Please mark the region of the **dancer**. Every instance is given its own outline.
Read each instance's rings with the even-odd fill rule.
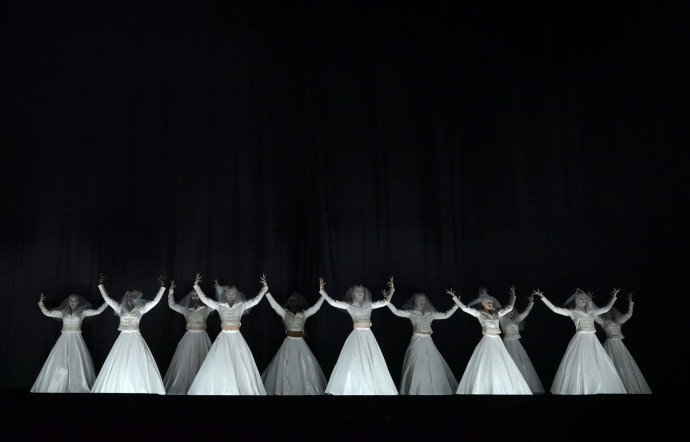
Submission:
[[[451,309],[445,312],[437,312],[425,294],[417,293],[412,295],[399,311],[390,301],[387,306],[397,316],[409,318],[412,324],[413,333],[404,358],[399,394],[404,395],[452,395],[458,387],[458,383],[450,368],[432,340],[431,321],[438,319],[447,319],[458,309],[458,305],[453,305]]]
[[[370,318],[372,310],[386,306],[394,291],[393,277],[388,283],[389,293],[383,300],[372,302],[370,290],[360,285],[352,286],[347,292],[343,301],[337,301],[332,299],[323,288],[319,291],[329,304],[337,308],[348,311],[353,320],[354,328],[346,340],[343,346],[326,388],[326,393],[334,395],[397,395],[398,391],[392,379],[379,346],[370,328],[372,324]]]
[[[500,337],[499,319],[512,310],[515,300],[515,293],[513,288],[510,289],[510,300],[508,305],[502,309],[497,299],[487,293],[487,289],[483,287],[479,291],[479,296],[466,306],[461,302],[452,289],[445,292],[451,295],[455,303],[465,312],[477,318],[482,328],[483,336],[475,348],[457,388],[456,394],[500,394],[517,395],[532,394],[528,384],[523,377],[519,369],[506,349]],[[470,307],[477,304],[482,305],[481,309]]]
[[[251,351],[239,330],[241,325],[241,317],[248,312],[254,306],[258,304],[268,290],[268,285],[264,274],[260,279],[262,288],[254,298],[246,301],[243,293],[233,286],[219,286],[217,279],[214,286],[216,291],[217,301],[212,300],[204,294],[199,285],[202,277],[197,272],[194,283],[194,289],[202,301],[213,310],[218,310],[221,320],[222,329],[216,338],[191,385],[188,391],[187,395],[266,395],[266,391]]]
[[[148,301],[142,297],[142,292],[134,290],[127,290],[119,303],[110,297],[104,287],[105,276],[101,274],[98,280],[98,287],[106,303],[110,305],[120,320],[118,329],[120,333],[109,353],[90,392],[95,393],[132,393],[165,394],[165,389],[155,360],[139,329],[139,324],[142,316],[152,309],[161,299],[165,290],[166,276],[162,275],[157,278],[160,288],[153,300]],[[174,290],[175,284],[171,281],[170,290]]]
[[[170,308],[184,316],[187,324],[185,333],[177,345],[176,350],[163,380],[167,394],[180,395],[185,395],[205,358],[211,346],[211,341],[206,331],[207,327],[207,319],[212,310],[201,301],[195,290],[190,291],[179,303],[175,303],[174,290],[171,289],[168,294],[168,304]]]
[[[608,311],[613,305],[620,290],[614,289],[611,293],[611,298],[608,304],[602,308],[598,308],[587,294],[579,288],[563,304],[566,308],[554,306],[538,289],[532,293],[539,296],[546,305],[554,312],[561,315],[570,317],[574,323],[576,332],[569,342],[565,353],[559,365],[550,390],[552,394],[565,395],[612,394],[625,393],[625,388],[610,358],[597,338],[595,333],[594,318]]]
[[[283,320],[286,336],[281,346],[266,369],[262,374],[262,378],[267,394],[272,395],[324,395],[327,380],[318,362],[306,343],[304,339],[304,328],[306,319],[318,311],[325,299],[322,295],[310,308],[306,299],[298,293],[292,293],[285,304],[281,306],[276,302],[270,293],[266,293],[266,297],[272,307]],[[318,289],[323,290],[325,283],[320,277]]]
[[[543,394],[545,391],[538,375],[530,359],[520,341],[521,337],[520,332],[525,327],[525,319],[529,314],[534,304],[534,296],[533,294],[528,297],[529,302],[524,311],[520,312],[514,307],[509,313],[500,318],[499,323],[504,334],[503,341],[508,352],[511,356],[520,370],[524,378],[527,382],[533,394]],[[515,290],[511,287],[511,291]]]
[[[57,309],[49,310],[44,306],[45,296],[42,292],[38,305],[44,315],[62,321],[62,327],[61,334],[51,351],[30,391],[34,393],[89,393],[96,377],[93,362],[81,332],[81,325],[84,318],[98,315],[104,311],[108,306],[104,301],[99,308],[94,310],[89,302],[80,295],[72,294],[62,301]]]
[[[599,324],[606,333],[606,339],[603,346],[605,350],[610,357],[625,387],[627,393],[632,394],[651,394],[652,391],[633,357],[623,342],[624,337],[620,327],[632,317],[634,303],[632,299],[632,292],[628,296],[628,309],[627,313],[623,314],[614,307],[607,312],[595,318],[595,322]]]

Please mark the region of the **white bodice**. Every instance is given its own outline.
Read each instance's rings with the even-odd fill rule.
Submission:
[[[74,315],[70,314],[64,315],[62,311],[58,310],[48,310],[41,300],[38,304],[44,315],[55,318],[62,318],[62,332],[81,332],[81,324],[84,318],[87,317],[97,315],[101,313],[107,308],[108,304],[104,303],[97,309],[87,309],[81,310],[78,314]]]
[[[370,319],[372,310],[386,306],[388,304],[388,300],[392,294],[394,290],[391,289],[386,299],[361,305],[357,303],[352,304],[347,302],[334,300],[322,289],[320,293],[330,305],[348,311],[352,319],[354,324],[371,324],[371,319]]]
[[[504,335],[502,339],[520,339],[521,337],[519,330],[519,323],[523,321],[527,316],[531,310],[534,304],[531,300],[523,312],[516,316],[508,314],[500,318],[499,322]]]
[[[412,324],[413,329],[413,333],[432,334],[431,324],[434,319],[445,319],[449,317],[458,309],[458,305],[454,305],[452,308],[445,312],[422,312],[418,310],[401,310],[396,308],[392,303],[388,303],[389,309],[397,316],[409,318]]]
[[[165,286],[161,286],[154,299],[146,303],[142,306],[130,311],[123,309],[121,305],[107,294],[107,293],[102,283],[98,286],[104,299],[111,307],[120,318],[120,322],[118,328],[119,331],[139,331],[139,324],[142,317],[145,314],[159,302],[165,290]]]
[[[195,284],[194,289],[204,303],[213,310],[217,310],[220,316],[222,325],[237,325],[241,324],[241,318],[245,310],[257,305],[269,288],[264,285],[261,290],[254,298],[241,302],[237,302],[230,306],[226,303],[220,303],[206,296],[197,284]]]
[[[196,308],[190,307],[186,308],[183,306],[176,303],[173,296],[174,290],[169,290],[168,299],[168,304],[170,308],[185,316],[187,327],[201,328],[200,327],[205,328],[209,311],[209,307],[204,304]]]
[[[606,339],[621,339],[621,340],[625,338],[622,332],[621,326],[632,316],[633,306],[633,302],[630,302],[629,305],[628,312],[625,314],[619,317],[617,321],[615,321],[603,317],[599,317],[595,318],[595,322],[599,324],[606,333]]]
[[[576,309],[571,309],[555,306],[545,297],[540,298],[553,312],[569,317],[573,320],[577,333],[595,333],[594,319],[595,317],[608,311],[613,305],[617,297],[613,296],[607,305],[601,308],[588,312]]]
[[[497,311],[490,313],[485,310],[480,310],[464,305],[457,296],[453,296],[453,300],[463,311],[476,317],[481,325],[483,334],[496,335],[502,334],[499,324],[499,319],[509,313],[513,308],[516,296],[512,295],[508,304],[503,308]]]
[[[287,331],[304,331],[306,319],[316,313],[322,305],[324,298],[321,296],[314,305],[305,310],[294,313],[284,308],[277,303],[270,293],[266,293],[266,297],[270,305],[283,320]]]

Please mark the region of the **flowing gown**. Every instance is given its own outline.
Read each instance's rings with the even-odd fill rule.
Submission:
[[[501,310],[491,313],[487,311],[465,306],[457,297],[453,297],[454,302],[465,312],[477,317],[482,328],[483,336],[475,348],[457,388],[456,394],[527,395],[532,393],[520,370],[508,352],[500,337],[499,318],[511,311],[516,297],[512,295],[509,304]]]
[[[538,375],[526,351],[520,342],[521,336],[519,332],[519,324],[527,317],[534,304],[531,300],[524,311],[515,316],[508,314],[500,318],[500,325],[504,332],[503,342],[508,352],[512,357],[530,388],[533,394],[543,394],[545,391]]]
[[[413,328],[413,334],[405,354],[399,391],[401,395],[453,395],[458,387],[458,382],[445,360],[435,345],[431,336],[431,322],[436,319],[445,319],[449,317],[459,308],[456,304],[446,312],[422,312],[418,310],[399,310],[389,302],[388,306],[395,315],[410,318]]]
[[[42,301],[37,304],[45,316],[56,318],[61,318],[63,325],[60,336],[52,349],[30,391],[34,393],[86,393],[90,392],[96,377],[92,359],[81,333],[81,324],[84,318],[102,313],[109,305],[104,302],[98,309],[85,309],[74,315],[70,314],[66,315],[61,310],[48,310]]]
[[[263,287],[259,294],[252,299],[242,302],[235,302],[231,308],[227,303],[219,303],[208,297],[203,293],[198,285],[194,285],[194,289],[205,304],[214,310],[218,310],[223,328],[214,341],[187,393],[189,395],[266,395],[265,388],[251,351],[239,330],[240,320],[244,311],[256,305],[263,297],[268,287]]]
[[[179,342],[170,364],[163,379],[164,384],[167,394],[176,395],[186,395],[189,388],[209,351],[212,344],[207,332],[206,321],[210,310],[205,304],[195,308],[187,308],[175,303],[172,289],[168,295],[168,303],[170,308],[185,316],[187,326],[187,330]]]
[[[337,308],[347,310],[353,320],[354,328],[346,340],[343,346],[326,388],[326,393],[333,395],[397,395],[398,391],[392,379],[379,346],[370,328],[371,324],[370,316],[372,309],[383,307],[387,305],[387,299],[371,303],[359,304],[333,300],[324,290],[319,291],[329,304]]]
[[[109,353],[100,371],[91,391],[93,393],[133,393],[156,394],[164,395],[166,393],[158,367],[150,350],[139,329],[139,324],[142,316],[152,309],[160,300],[166,288],[161,287],[153,300],[130,311],[126,311],[121,305],[108,296],[103,285],[99,284],[99,289],[104,299],[120,317],[119,329],[120,333]]]
[[[627,313],[621,316],[616,320],[600,317],[595,318],[595,321],[600,324],[606,333],[606,339],[604,343],[604,349],[610,357],[625,387],[628,394],[652,394],[651,389],[634,359],[623,342],[624,337],[621,330],[621,326],[632,316],[634,302],[630,301]]]
[[[550,390],[552,394],[565,395],[612,394],[626,393],[625,388],[610,358],[599,341],[595,333],[594,317],[607,312],[612,306],[616,298],[612,297],[607,305],[590,313],[584,311],[554,306],[546,297],[541,297],[542,301],[554,312],[572,319],[576,328],[576,333],[570,341],[558,368]]]
[[[266,296],[271,306],[282,319],[286,326],[286,330],[296,336],[286,336],[277,352],[268,366],[261,375],[267,394],[272,395],[324,395],[327,382],[326,378],[317,360],[304,340],[303,333],[306,319],[316,313],[325,299],[321,296],[314,305],[305,310],[294,313],[280,306],[273,298],[269,292]]]

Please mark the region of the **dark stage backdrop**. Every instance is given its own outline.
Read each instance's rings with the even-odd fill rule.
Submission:
[[[320,276],[332,297],[340,299],[352,284],[365,284],[377,299],[392,275],[398,288],[392,302],[399,307],[415,292],[425,292],[440,311],[451,308],[450,287],[469,302],[483,285],[503,303],[515,285],[519,310],[537,287],[558,305],[579,288],[594,292],[596,302],[605,303],[612,288],[622,289],[616,307],[627,309],[626,294],[634,292],[635,314],[623,329],[627,345],[656,393],[688,385],[687,376],[673,376],[674,341],[684,342],[686,246],[687,188],[685,183],[688,85],[686,21],[671,6],[630,2],[567,7],[483,4],[450,7],[427,1],[408,6],[384,2],[240,2],[165,2],[16,3],[2,7],[2,235],[0,271],[4,317],[0,337],[0,388],[29,390],[60,331],[60,323],[42,315],[36,305],[42,292],[51,308],[71,293],[81,294],[100,306],[97,273],[105,273],[107,289],[118,299],[130,287],[154,297],[159,273],[177,281],[177,300],[191,290],[195,273],[202,273],[202,288],[209,294],[215,278],[252,296],[260,290],[259,277],[266,273],[272,295],[281,303],[293,290],[316,302]],[[521,339],[547,389],[575,328],[570,319],[554,314],[537,300]],[[307,323],[307,342],[329,376],[353,323],[347,314],[326,304]],[[459,379],[481,334],[477,320],[461,311],[434,325],[434,341]],[[141,330],[164,374],[185,327],[183,317],[168,308],[165,299],[142,319]],[[284,339],[281,321],[265,300],[243,318],[242,331],[262,372]],[[373,329],[397,384],[412,325],[384,308],[372,312]],[[117,336],[118,320],[110,309],[83,325],[84,336],[98,371]],[[217,314],[208,321],[212,340],[221,328]]]

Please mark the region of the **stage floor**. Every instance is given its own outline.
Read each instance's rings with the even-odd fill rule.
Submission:
[[[366,441],[386,437],[395,441],[437,438],[441,440],[584,441],[636,439],[652,430],[656,439],[671,434],[684,423],[667,398],[658,395],[526,396],[332,396],[288,397],[268,396],[258,397],[236,396],[170,396],[123,394],[32,394],[27,391],[1,391],[3,428],[12,430],[10,440],[116,440],[126,442],[137,440],[248,440],[321,440],[334,441],[345,440]]]

